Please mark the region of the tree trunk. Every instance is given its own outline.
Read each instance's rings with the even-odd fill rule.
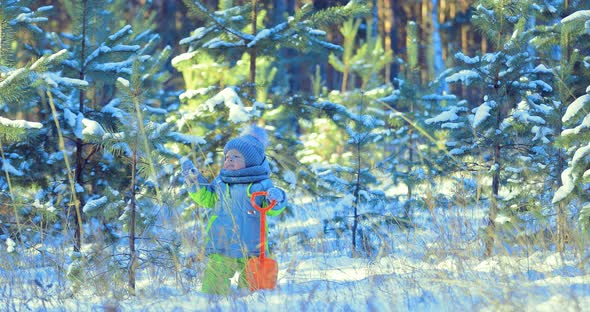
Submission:
[[[492,192],[490,201],[490,205],[488,221],[488,225],[486,229],[485,250],[485,256],[490,257],[493,252],[495,232],[495,221],[498,209],[497,200],[499,192],[500,168],[500,154],[501,148],[499,143],[495,143],[494,148],[493,164],[496,168],[493,174],[492,183]]]
[[[391,0],[383,0],[383,19],[382,17],[383,25],[383,40],[384,50],[386,54],[392,50],[392,38],[391,40],[392,32],[393,16],[392,11],[392,7]],[[387,84],[391,83],[391,65],[387,65],[385,68],[384,76],[385,74],[385,83]]]
[[[408,195],[407,201],[404,206],[404,218],[409,220],[410,217],[412,197],[413,188],[412,183],[410,179],[412,173],[413,167],[413,129],[412,125],[409,125],[408,135],[409,139],[409,147],[408,151],[409,153],[408,157],[409,161],[408,170],[407,182],[406,183],[408,190]]]
[[[256,87],[255,88],[256,78],[256,62],[257,54],[256,47],[252,47],[250,50],[250,80],[252,91],[253,98],[255,97],[255,93]],[[257,29],[257,11],[256,7],[257,3],[257,0],[252,0],[252,11],[251,16],[252,29],[252,34],[256,37]]]
[[[352,257],[357,257],[357,245],[356,238],[358,226],[359,218],[358,212],[360,184],[361,158],[361,153],[360,155],[361,149],[360,142],[356,142],[356,155],[357,159],[356,178],[356,182],[355,189],[353,195],[355,199],[353,203],[353,215],[352,238]]]
[[[565,247],[567,239],[567,213],[564,200],[563,200],[558,203],[557,210],[557,238],[556,247],[557,251],[561,253],[565,251]],[[562,52],[560,62],[561,67],[560,78],[561,82],[566,81],[565,77],[565,69],[570,58],[571,52],[568,47],[570,46],[570,35],[563,35],[562,33],[561,42]],[[565,158],[563,149],[558,149],[558,161],[556,170],[557,174],[558,182],[557,188],[561,187],[563,183],[561,176],[565,166]],[[559,91],[562,104],[563,103],[567,103],[568,99],[567,90],[564,90],[565,86],[560,86]],[[563,125],[560,118],[556,128],[558,134],[562,129]],[[564,3],[564,12],[568,11],[569,1],[567,0]],[[560,108],[561,116],[564,114],[565,106],[561,104]]]
[[[87,23],[88,14],[87,13],[87,0],[82,1],[83,9],[83,15],[81,41],[80,65],[79,80],[85,80],[85,68],[84,63],[85,59]],[[73,248],[75,252],[79,252],[82,244],[82,217],[80,207],[84,206],[84,200],[83,196],[79,196],[79,203],[75,203],[75,221],[76,225],[74,239],[74,244]],[[75,180],[77,185],[82,186],[84,185],[83,180],[83,169],[85,161],[83,154],[84,143],[81,138],[76,138],[75,142],[76,146],[76,157]],[[79,107],[78,109],[80,113],[84,113],[85,91],[79,90]]]
[[[129,221],[129,244],[130,260],[128,270],[128,283],[129,291],[131,295],[135,295],[136,278],[137,256],[135,246],[135,234],[136,204],[135,200],[136,192],[136,177],[137,155],[137,148],[135,148],[133,152],[132,160],[131,187],[131,195],[129,209],[130,216]]]

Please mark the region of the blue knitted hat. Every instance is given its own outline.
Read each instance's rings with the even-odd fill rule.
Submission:
[[[246,132],[241,136],[228,141],[224,148],[224,155],[230,150],[234,149],[240,152],[244,157],[246,167],[258,166],[262,164],[265,159],[265,150],[267,143],[267,136],[265,130],[261,128],[253,126],[246,130]]]

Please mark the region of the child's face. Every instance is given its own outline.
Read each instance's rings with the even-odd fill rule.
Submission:
[[[245,160],[243,155],[238,151],[234,149],[230,150],[226,153],[224,161],[223,168],[227,170],[237,170],[245,168]]]

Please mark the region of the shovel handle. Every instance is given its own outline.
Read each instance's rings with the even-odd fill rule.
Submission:
[[[276,205],[276,201],[272,200],[268,206],[263,208],[256,204],[256,197],[261,196],[266,196],[268,193],[265,191],[259,191],[257,192],[253,192],[250,197],[252,206],[261,213],[260,217],[261,221],[260,232],[260,241],[261,239],[260,248],[260,255],[259,257],[261,262],[263,262],[265,258],[265,251],[266,239],[265,235],[266,221],[266,211],[270,210]]]
[[[264,213],[269,210],[273,208],[276,204],[276,200],[272,200],[268,206],[263,208],[257,205],[256,201],[256,197],[263,196],[267,196],[269,192],[263,191],[257,191],[259,192],[254,192],[252,193],[250,198],[252,206],[257,210],[262,213]]]

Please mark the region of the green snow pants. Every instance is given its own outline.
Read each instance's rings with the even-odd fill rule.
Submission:
[[[239,272],[238,287],[241,288],[248,288],[248,284],[245,275],[246,265],[248,258],[232,258],[219,254],[211,254],[205,269],[204,274],[202,288],[202,292],[210,294],[214,294],[225,295],[229,294],[231,282],[230,280],[234,275],[236,271]]]

